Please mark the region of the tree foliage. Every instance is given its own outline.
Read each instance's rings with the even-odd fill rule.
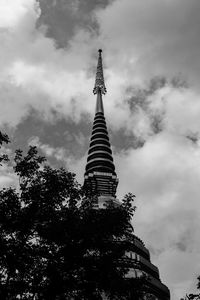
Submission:
[[[3,143],[7,143],[5,144],[9,143],[9,140],[8,136],[0,131],[0,147],[1,147]],[[0,164],[1,166],[1,162],[5,162],[8,161],[8,156],[5,154],[1,155],[0,156]]]
[[[128,247],[128,237],[133,230],[129,222],[135,209],[132,204],[134,196],[129,194],[124,198],[121,205],[115,206],[110,203],[108,209],[100,209],[96,210],[89,206],[84,191],[75,179],[75,174],[69,172],[64,169],[55,169],[45,164],[45,158],[38,155],[36,147],[31,147],[25,157],[20,149],[16,151],[14,162],[14,172],[19,176],[19,185],[18,189],[10,188],[5,188],[0,191],[0,299],[59,299],[102,299],[103,294],[109,299],[131,299],[139,297],[143,283],[140,279],[132,281],[125,279],[127,268],[120,264]],[[0,135],[1,141],[8,142],[7,136]]]

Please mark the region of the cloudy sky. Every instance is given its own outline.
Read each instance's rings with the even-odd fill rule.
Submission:
[[[200,101],[200,0],[13,0],[0,0],[0,128],[10,136],[11,144],[3,150],[11,154],[17,148],[27,149],[30,144],[36,145],[54,167],[63,166],[76,173],[78,180],[82,182],[95,105],[95,98],[92,93],[97,59],[97,49],[103,48],[104,72],[108,92],[104,99],[104,107],[112,145],[117,173],[119,178],[118,197],[121,198],[126,192],[133,192],[137,197],[136,204],[138,208],[134,220],[135,233],[142,238],[151,252],[152,260],[159,268],[162,281],[169,286],[173,300],[178,299],[195,288],[196,278],[200,271]],[[0,186],[8,186],[15,183],[15,179],[9,167],[2,167],[0,177]]]

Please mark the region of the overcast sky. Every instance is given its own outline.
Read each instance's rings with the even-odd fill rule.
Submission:
[[[126,192],[133,192],[137,197],[136,204],[138,208],[134,220],[135,233],[142,238],[151,252],[152,260],[159,268],[162,281],[170,288],[172,300],[178,299],[194,289],[197,276],[200,272],[200,83],[200,0],[9,0],[0,0],[0,129],[10,135],[11,144],[4,150],[11,154],[18,147],[26,150],[29,144],[35,144],[54,166],[63,166],[76,173],[78,180],[82,182],[96,99],[92,94],[97,60],[97,49],[103,48],[104,74],[108,92],[104,99],[105,113],[114,155],[114,159],[119,180],[118,197],[121,198]],[[0,186],[14,184],[15,179],[9,166],[1,169]]]

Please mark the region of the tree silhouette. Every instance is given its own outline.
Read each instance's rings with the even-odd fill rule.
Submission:
[[[133,203],[134,196],[130,194],[126,195],[121,205],[115,206],[109,202],[107,209],[94,209],[90,204],[83,189],[77,182],[74,174],[69,172],[62,168],[55,169],[47,165],[44,157],[39,156],[36,147],[31,147],[25,156],[21,150],[16,151],[14,161],[14,171],[19,178],[19,185],[16,189],[12,188],[3,188],[0,192],[0,299],[50,299],[102,299],[102,297],[109,299],[138,299],[141,294],[145,279],[125,279],[128,268],[123,265],[124,253],[129,249],[130,244],[129,239],[130,235],[133,231],[130,220],[135,210]],[[0,135],[1,142],[8,142],[7,136]]]
[[[0,149],[3,143],[7,143],[5,144],[9,143],[9,139],[8,136],[0,131]],[[8,156],[4,154],[2,155],[0,155],[0,164],[1,166],[1,162],[9,161],[8,160]]]

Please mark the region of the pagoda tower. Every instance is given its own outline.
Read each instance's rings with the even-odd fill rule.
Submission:
[[[96,107],[95,114],[92,131],[88,155],[84,178],[84,185],[86,189],[96,196],[94,204],[99,207],[103,207],[107,202],[112,201],[117,202],[116,197],[116,191],[118,182],[113,161],[112,152],[110,144],[109,139],[104,112],[103,101],[101,96],[106,94],[106,89],[104,81],[102,59],[102,51],[103,50],[99,49],[99,53],[96,76],[95,84],[93,92],[96,96]]]
[[[92,202],[94,208],[106,208],[106,204],[111,201],[119,206],[119,202],[116,198],[116,192],[118,181],[113,160],[112,152],[109,140],[104,111],[102,96],[106,94],[106,89],[104,81],[102,59],[102,51],[100,48],[99,51],[95,84],[93,91],[96,96],[96,107],[90,143],[84,177],[84,186],[90,193],[90,199]],[[145,246],[142,240],[132,233],[130,237],[131,246],[129,251],[125,254],[123,262],[124,266],[129,270],[126,275],[126,279],[133,278],[138,278],[145,274],[147,278],[147,283],[143,300],[170,300],[170,293],[168,288],[161,282],[158,269],[155,265],[151,263],[149,250]]]

